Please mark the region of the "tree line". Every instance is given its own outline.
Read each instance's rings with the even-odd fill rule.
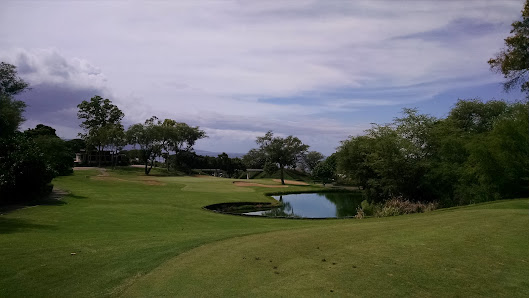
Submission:
[[[72,171],[75,153],[85,145],[78,142],[79,140],[64,141],[57,136],[53,128],[40,124],[23,132],[18,131],[20,125],[24,120],[22,115],[26,106],[23,101],[15,99],[15,95],[19,94],[28,89],[29,85],[17,75],[15,66],[1,62],[0,67],[0,204],[15,203],[33,200],[49,193],[52,189],[51,179],[59,175],[69,175]]]
[[[99,96],[94,96],[88,101],[81,102],[78,106],[78,118],[83,120],[80,125],[84,132],[79,135],[86,141],[87,145],[96,149],[99,167],[101,163],[101,152],[107,148],[112,152],[112,156],[117,157],[126,145],[132,145],[139,153],[138,157],[145,166],[145,175],[149,174],[157,158],[162,157],[166,160],[166,164],[169,170],[170,165],[169,158],[171,154],[181,155],[191,152],[196,141],[206,137],[205,132],[198,127],[193,127],[181,122],[170,119],[160,120],[155,115],[141,123],[133,124],[126,131],[121,122],[124,116],[122,111],[108,99],[104,99]],[[115,165],[116,160],[113,159],[112,164]]]
[[[381,202],[398,197],[414,201],[437,202],[444,206],[459,205],[505,198],[523,197],[529,195],[529,124],[528,103],[518,102],[510,103],[502,101],[459,100],[445,119],[437,119],[428,115],[420,114],[414,109],[404,109],[403,116],[388,124],[375,125],[361,136],[351,137],[343,142],[337,151],[338,171],[365,190],[365,194],[370,201]]]

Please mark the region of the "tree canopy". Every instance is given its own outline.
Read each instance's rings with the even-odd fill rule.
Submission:
[[[488,61],[489,64],[492,70],[502,73],[507,80],[504,84],[505,90],[509,91],[518,86],[520,86],[522,91],[529,92],[529,21],[529,0],[526,0],[522,13],[521,19],[512,23],[511,36],[505,38],[505,48],[500,51],[496,56]]]
[[[281,181],[284,186],[284,166],[295,166],[302,156],[307,150],[309,146],[302,143],[298,138],[291,135],[285,138],[279,137],[274,137],[272,131],[268,131],[263,137],[258,137],[255,142],[259,145],[259,149],[266,157],[267,162],[274,163],[278,165],[281,172]]]
[[[21,93],[28,88],[28,84],[18,76],[15,66],[4,62],[0,62],[0,204],[11,203],[18,203],[33,200],[49,193],[52,189],[51,180],[57,174],[50,163],[48,157],[32,138],[18,131],[20,124],[24,121],[22,114],[25,108],[25,103],[15,99],[14,95]]]
[[[366,196],[372,201],[383,201],[396,197],[401,197],[414,201],[437,201],[446,206],[493,200],[499,198],[510,198],[529,195],[527,184],[529,177],[529,135],[526,130],[529,126],[528,103],[496,101],[460,100],[452,109],[446,118],[438,119],[419,113],[413,109],[405,109],[403,117],[395,119],[391,124],[375,125],[362,136],[352,137],[342,143],[337,153],[338,171],[365,190]]]
[[[139,123],[133,125],[127,130],[126,135],[129,144],[138,145],[141,153],[141,159],[145,166],[145,173],[148,174],[154,165],[155,159],[160,156],[165,150],[166,158],[166,163],[169,164],[168,158],[171,151],[176,153],[176,159],[181,158],[188,159],[189,155],[184,153],[178,154],[181,152],[187,152],[191,151],[193,146],[197,140],[206,137],[205,132],[198,127],[192,127],[184,123],[168,119],[161,121],[155,116],[146,120],[144,124]]]
[[[88,144],[96,147],[98,151],[98,164],[101,165],[101,152],[110,142],[112,136],[111,132],[118,132],[123,129],[121,123],[124,116],[123,112],[109,100],[96,95],[89,100],[91,101],[82,101],[78,106],[78,119],[85,119],[80,125],[85,131],[85,133],[79,134]]]

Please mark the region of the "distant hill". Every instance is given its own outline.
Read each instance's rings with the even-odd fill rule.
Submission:
[[[194,150],[197,155],[205,156],[216,157],[224,152],[213,152],[204,150],[196,149]],[[236,158],[236,157],[240,158],[246,154],[244,153],[234,153],[226,152],[230,158]]]

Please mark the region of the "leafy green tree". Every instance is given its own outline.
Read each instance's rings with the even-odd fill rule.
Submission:
[[[529,44],[529,0],[526,0],[522,13],[522,19],[512,23],[511,35],[505,39],[505,48],[498,53],[495,58],[490,59],[488,62],[490,65],[492,70],[502,73],[507,80],[504,84],[504,88],[508,91],[519,85],[522,91],[527,92],[529,91],[529,82],[528,77],[529,73],[529,56],[528,52]]]
[[[68,144],[57,136],[53,128],[39,123],[34,129],[27,129],[24,133],[28,138],[32,139],[43,154],[43,157],[46,162],[53,170],[55,175],[62,176],[71,174],[73,171],[75,153]]]
[[[315,167],[325,158],[325,156],[319,152],[315,151],[310,151],[304,155],[302,159],[304,167],[310,172],[312,172]]]
[[[16,132],[8,137],[0,139],[0,204],[25,202],[33,200],[48,194],[52,191],[53,185],[50,183],[54,176],[54,172],[51,166],[47,163],[46,158],[39,147],[29,138],[20,132]]]
[[[138,123],[130,126],[126,133],[126,136],[129,144],[132,144],[136,149],[136,145],[138,145],[141,156],[139,157],[145,166],[145,174],[148,176],[154,165],[156,157],[160,156],[162,151],[162,139],[161,132],[156,122],[158,118],[154,116],[146,120],[144,124]]]
[[[265,166],[266,160],[266,156],[263,151],[256,149],[251,149],[249,152],[242,157],[242,160],[246,168],[253,169],[263,169]]]
[[[6,137],[16,132],[20,125],[24,120],[22,115],[26,106],[24,102],[14,99],[13,96],[22,92],[28,88],[28,84],[19,77],[18,77],[15,66],[4,62],[0,62],[0,137]]]
[[[12,96],[20,93],[24,91],[28,88],[29,84],[22,79],[23,78],[18,77],[17,72],[15,66],[4,62],[0,62],[0,94],[6,94]]]
[[[15,66],[2,62],[0,64],[0,204],[13,203],[18,203],[31,200],[49,193],[53,187],[50,183],[55,173],[46,161],[45,157],[40,148],[36,145],[34,141],[18,131],[19,125],[24,121],[22,114],[25,108],[25,103],[21,101],[14,99],[13,96],[22,92],[27,89],[28,84],[18,77]]]
[[[418,114],[415,109],[404,109],[402,118],[395,118],[393,123],[382,125],[375,125],[370,129],[366,130],[366,136],[352,137],[342,143],[337,154],[338,170],[364,188],[369,198],[373,201],[383,201],[396,196],[402,196],[413,199],[431,199],[429,192],[422,182],[422,176],[428,171],[427,160],[430,155],[430,131],[437,119],[430,116]]]
[[[334,180],[335,176],[335,170],[332,166],[331,164],[324,162],[320,162],[314,167],[312,171],[312,175],[315,180],[321,180],[324,187],[327,183],[328,183]]]
[[[99,96],[93,96],[90,101],[83,101],[78,106],[78,112],[77,114],[79,119],[84,119],[80,126],[85,130],[85,133],[79,135],[88,143],[86,144],[95,146],[98,152],[98,165],[101,166],[101,154],[105,147],[109,145],[108,132],[113,127],[120,126],[124,115],[122,111],[108,99],[104,99]]]
[[[297,137],[289,136],[285,138],[278,137],[274,137],[272,132],[268,131],[265,136],[257,138],[256,142],[260,147],[259,149],[264,153],[268,162],[275,163],[278,165],[281,172],[281,181],[284,186],[284,167],[289,166],[295,166],[302,156],[307,150],[309,146],[302,143]]]
[[[11,135],[17,131],[20,125],[24,120],[22,114],[25,109],[25,103],[21,101],[13,99],[9,94],[0,94],[0,138],[7,137]]]
[[[191,151],[197,140],[207,137],[205,132],[198,127],[194,127],[182,122],[177,122],[171,119],[165,119],[163,122],[159,120],[157,124],[160,132],[161,142],[161,146],[164,152],[163,154],[166,160],[166,164],[168,169],[170,164],[167,160],[171,152],[187,151]]]
[[[72,152],[77,153],[81,151],[83,149],[87,149],[87,146],[85,141],[81,139],[73,139],[66,141]]]
[[[197,140],[206,137],[205,132],[198,127],[192,127],[184,123],[174,121],[170,119],[166,119],[162,122],[155,116],[146,120],[144,124],[136,124],[131,126],[128,130],[126,134],[129,144],[139,145],[142,156],[141,159],[145,164],[145,173],[149,174],[150,170],[154,164],[156,158],[164,154],[168,165],[171,163],[168,159],[171,151],[175,152],[175,157],[171,160],[175,167],[188,172],[196,162],[195,157],[197,155],[192,152],[192,148]],[[179,162],[185,163],[180,166],[177,163]],[[150,168],[147,167],[150,162]]]
[[[245,166],[240,158],[230,158],[227,154],[223,152],[222,154],[218,155],[218,156],[215,163],[217,167],[226,172],[226,173],[228,177],[232,177],[241,171],[242,171],[246,170]]]
[[[127,140],[123,126],[120,124],[111,124],[103,127],[102,133],[107,144],[108,148],[111,152],[111,156],[112,158],[111,163],[113,168],[115,167],[118,159],[119,154],[123,148],[123,147],[127,145]]]

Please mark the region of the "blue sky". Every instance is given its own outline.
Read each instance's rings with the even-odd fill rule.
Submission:
[[[271,130],[280,136],[295,135],[316,150],[328,155],[348,136],[360,134],[374,122],[381,123],[390,122],[405,107],[417,107],[422,112],[443,118],[459,98],[506,99],[511,100],[524,98],[520,93],[503,94],[501,75],[490,72],[487,61],[503,47],[503,39],[509,35],[510,24],[520,16],[524,0],[480,1],[295,1],[152,1],[3,1],[0,13],[0,60],[17,65],[20,74],[33,88],[20,96],[28,103],[23,129],[42,123],[55,127],[62,138],[74,138],[80,130],[76,112],[77,104],[97,94],[110,99],[125,112],[124,126],[143,121],[153,115],[200,126],[210,137],[197,143],[196,148],[211,151],[246,152],[255,145],[255,138]]]

